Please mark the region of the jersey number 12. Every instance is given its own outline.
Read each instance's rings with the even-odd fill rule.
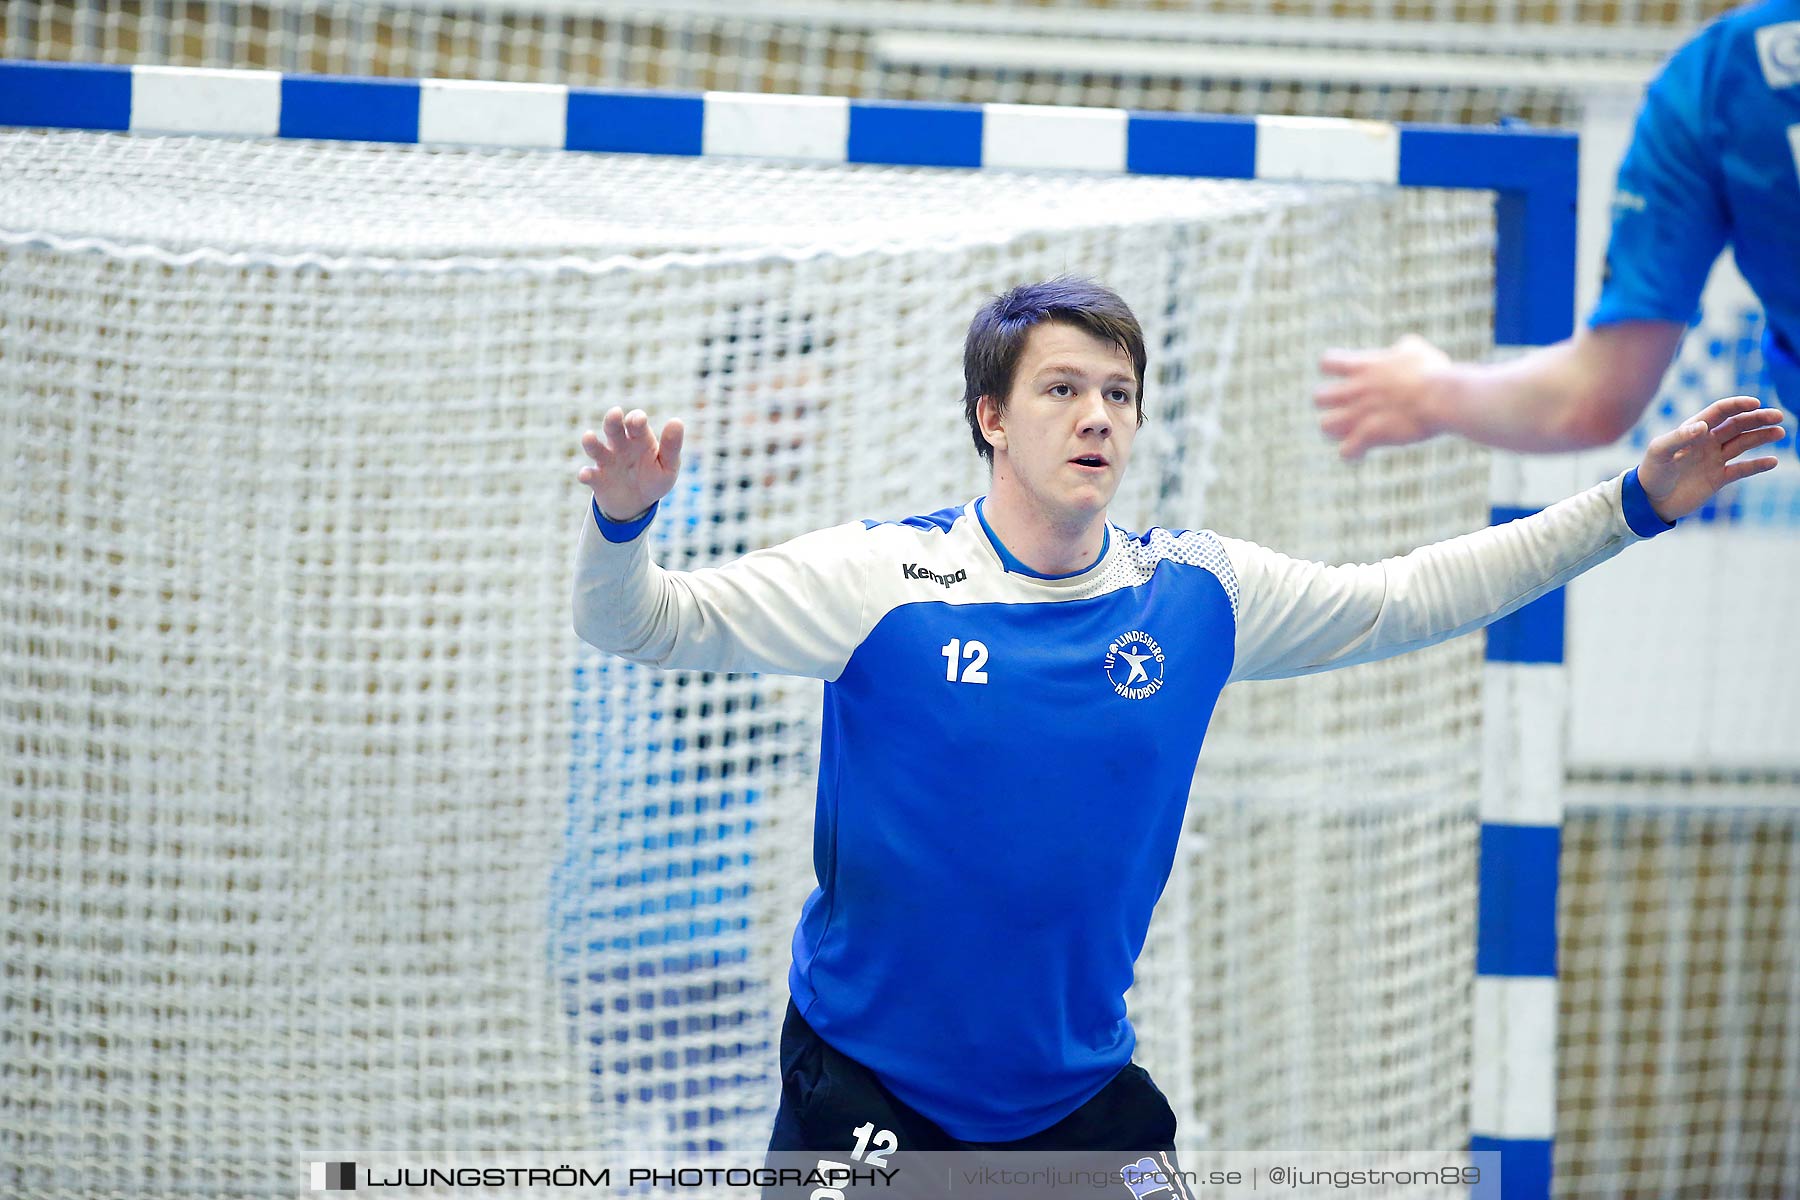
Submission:
[[[988,659],[988,649],[982,641],[972,640],[965,643],[953,638],[939,651],[947,660],[946,679],[951,682],[986,684],[988,679],[985,669]],[[962,668],[959,681],[958,667],[960,660],[969,660]]]

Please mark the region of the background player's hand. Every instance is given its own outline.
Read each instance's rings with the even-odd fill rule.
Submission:
[[[1680,427],[1651,441],[1637,472],[1654,511],[1669,523],[1698,509],[1725,485],[1774,468],[1778,460],[1772,456],[1733,462],[1749,450],[1775,442],[1783,436],[1781,411],[1763,407],[1754,397],[1738,396],[1716,401]]]
[[[1321,385],[1314,393],[1315,404],[1322,410],[1321,427],[1326,436],[1340,442],[1340,457],[1353,462],[1374,446],[1411,444],[1443,431],[1432,410],[1432,394],[1438,374],[1453,365],[1448,355],[1421,337],[1409,333],[1387,348],[1374,350],[1328,350],[1319,358],[1321,371],[1339,380]]]
[[[624,522],[641,515],[670,491],[677,475],[684,432],[680,419],[670,419],[659,436],[651,430],[649,419],[641,409],[626,414],[616,406],[604,415],[599,436],[591,430],[582,434],[581,446],[592,461],[578,472],[578,479],[591,488],[601,513],[609,519]]]

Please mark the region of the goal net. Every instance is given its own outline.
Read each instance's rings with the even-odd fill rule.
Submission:
[[[1493,234],[1487,196],[1417,191],[10,132],[0,145],[0,662],[6,817],[0,1003],[0,1183],[35,1196],[262,1194],[294,1184],[316,1148],[758,1150],[769,1133],[789,936],[809,880],[818,685],[781,678],[645,671],[584,648],[570,630],[570,563],[587,493],[574,481],[578,434],[616,402],[689,421],[685,473],[649,535],[662,563],[695,568],[849,517],[895,518],[977,495],[984,480],[960,416],[960,338],[980,301],[1012,283],[1074,270],[1117,286],[1146,323],[1148,425],[1113,517],[1126,525],[1210,526],[1303,556],[1367,561],[1486,523],[1484,458],[1446,441],[1345,468],[1316,434],[1309,397],[1317,349],[1422,331],[1460,355],[1486,348]],[[1467,639],[1385,664],[1228,693],[1210,737],[1182,848],[1129,1001],[1145,1062],[1175,1102],[1189,1147],[1457,1148],[1467,1137],[1481,643]]]
[[[950,101],[1099,105],[1159,110],[1353,117],[1480,124],[1516,117],[1539,127],[1582,127],[1589,155],[1603,160],[1606,125],[1622,140],[1639,85],[1675,46],[1729,6],[1729,0],[1626,0],[1605,4],[1526,0],[1474,4],[1456,0],[796,0],[524,0],[478,7],[439,0],[230,0],[152,5],[125,0],[0,0],[0,53],[10,57],[684,89],[714,89]],[[1771,520],[1663,539],[1646,593],[1628,562],[1580,582],[1570,598],[1571,760],[1564,848],[1557,1194],[1619,1196],[1624,1178],[1651,1190],[1736,1189],[1730,1175],[1709,1176],[1704,1154],[1652,1182],[1642,1166],[1613,1171],[1620,1153],[1640,1164],[1674,1162],[1657,1148],[1671,1144],[1750,1146],[1759,1163],[1786,1162],[1775,1191],[1800,1189],[1800,1152],[1786,1132],[1800,1126],[1800,1034],[1749,1043],[1710,1024],[1718,1006],[1755,1014],[1764,1027],[1800,1030],[1800,990],[1761,991],[1720,963],[1793,954],[1786,931],[1800,923],[1800,890],[1769,888],[1738,892],[1664,890],[1644,918],[1734,939],[1731,956],[1691,956],[1680,939],[1636,939],[1604,961],[1580,949],[1605,935],[1577,923],[1610,903],[1605,881],[1626,868],[1652,873],[1692,849],[1653,841],[1698,827],[1661,818],[1665,807],[1707,806],[1716,821],[1747,823],[1777,862],[1800,838],[1784,814],[1800,807],[1800,780],[1792,755],[1744,775],[1740,749],[1754,739],[1778,746],[1791,722],[1792,641],[1773,644],[1750,633],[1786,619],[1780,605],[1796,578],[1793,444],[1780,472],[1751,483],[1721,510],[1771,511]],[[1690,335],[1637,444],[1719,395],[1758,390],[1760,307],[1708,298],[1704,324]],[[1612,1053],[1592,1039],[1651,1027],[1672,1060],[1701,1065],[1709,1078],[1736,1079],[1726,1065],[1751,1054],[1776,1063],[1780,1089],[1724,1104],[1709,1092],[1610,1088]],[[1714,626],[1719,653],[1644,664],[1636,651],[1723,608],[1742,619]],[[1617,987],[1618,978],[1653,979],[1700,971],[1673,1017],[1651,987]],[[1592,241],[1603,237],[1609,180],[1604,162],[1582,188]],[[1608,862],[1593,856],[1624,826],[1652,839]],[[1592,479],[1630,465],[1635,447],[1592,454]],[[1576,1013],[1596,1014],[1595,1034],[1570,1035]],[[1745,736],[1745,719],[1773,736]]]

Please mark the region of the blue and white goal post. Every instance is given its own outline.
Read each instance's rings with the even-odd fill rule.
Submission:
[[[1475,129],[1316,118],[1218,116],[1003,104],[947,105],[736,93],[687,94],[461,81],[290,76],[264,71],[102,66],[5,61],[0,63],[0,126],[27,128],[427,144],[686,156],[737,156],[809,162],[1117,173],[1273,181],[1356,182],[1410,188],[1482,190],[1495,196],[1494,342],[1500,347],[1549,344],[1570,335],[1575,302],[1578,142],[1576,135],[1516,128]],[[1471,1149],[1500,1151],[1507,1197],[1548,1197],[1554,1128],[1557,995],[1556,922],[1562,779],[1564,608],[1561,592],[1547,596],[1488,630],[1477,928]],[[1510,459],[1497,465],[1493,522],[1512,520],[1549,501],[1527,467]]]

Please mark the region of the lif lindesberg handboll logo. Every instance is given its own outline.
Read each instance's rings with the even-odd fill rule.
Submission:
[[[1150,696],[1160,689],[1164,680],[1164,654],[1157,642],[1143,630],[1131,630],[1114,638],[1108,645],[1103,666],[1117,695],[1130,699],[1142,699]]]

